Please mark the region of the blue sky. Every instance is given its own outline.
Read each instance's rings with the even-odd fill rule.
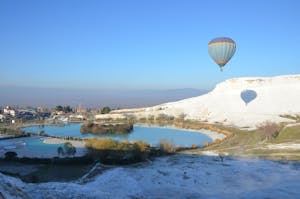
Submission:
[[[68,1],[58,0],[30,1],[0,0],[0,85],[64,88],[147,89],[162,89],[185,88],[211,89],[217,83],[229,78],[245,76],[272,76],[286,74],[300,74],[300,11],[300,1],[282,0],[221,1],[213,0],[143,0],[80,1],[72,0]],[[228,36],[235,40],[237,44],[237,51],[232,59],[225,67],[223,72],[219,72],[218,66],[212,61],[207,52],[207,44],[213,37]]]

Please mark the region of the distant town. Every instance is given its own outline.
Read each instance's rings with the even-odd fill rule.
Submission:
[[[0,122],[3,123],[19,124],[30,121],[42,121],[46,120],[50,121],[52,120],[64,122],[78,122],[83,121],[89,119],[94,119],[95,115],[100,114],[105,114],[110,112],[112,110],[108,107],[105,107],[97,109],[87,108],[80,106],[73,108],[69,106],[63,106],[59,105],[53,108],[35,107],[37,108],[31,107],[24,108],[9,106],[4,107],[6,108],[0,107]]]

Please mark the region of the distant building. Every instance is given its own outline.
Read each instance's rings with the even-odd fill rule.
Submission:
[[[3,109],[3,113],[9,115],[13,116],[14,118],[16,114],[16,111],[10,107],[8,105],[7,107]]]
[[[80,120],[78,121],[84,120],[87,118],[81,114],[73,114],[69,116],[69,119],[73,121],[75,121]]]
[[[17,114],[16,113],[16,118],[20,119],[31,120],[36,118],[37,116],[37,115],[35,111],[27,110],[19,110]]]
[[[0,122],[4,122],[5,118],[6,118],[4,114],[0,114]]]
[[[46,119],[51,117],[51,113],[49,112],[38,112],[38,116],[41,118]]]
[[[37,107],[36,111],[37,109],[37,112],[46,112],[47,111],[46,108],[42,107]]]
[[[59,115],[64,115],[64,112],[62,111],[56,111],[56,114]]]

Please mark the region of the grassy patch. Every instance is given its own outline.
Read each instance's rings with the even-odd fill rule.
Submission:
[[[295,126],[286,128],[283,129],[275,139],[271,140],[270,139],[270,143],[275,143],[292,142],[296,142],[300,143],[300,124],[299,126]]]
[[[300,160],[300,150],[290,149],[262,149],[257,148],[255,149],[250,149],[247,154],[249,156],[263,158],[275,159],[280,160]]]
[[[244,153],[250,148],[251,148],[259,143],[261,139],[259,133],[256,131],[243,131],[236,129],[235,130],[231,129],[231,132],[234,132],[234,136],[231,138],[226,140],[221,143],[216,145],[212,145],[206,148],[208,150],[221,150],[227,152],[231,154],[239,154]]]
[[[266,146],[272,144],[296,143],[300,143],[300,126],[295,126],[293,127],[283,128],[277,137],[267,140],[263,141],[261,138],[261,132],[258,130],[250,131],[238,130],[240,129],[222,127],[234,133],[234,136],[230,138],[225,140],[219,144],[214,144],[202,149],[191,150],[190,152],[196,153],[204,151],[209,150],[215,151],[221,153],[225,152],[231,155],[236,156],[254,157],[263,158],[275,159],[292,160],[300,160],[300,149],[270,149]],[[223,128],[219,126],[218,128]]]

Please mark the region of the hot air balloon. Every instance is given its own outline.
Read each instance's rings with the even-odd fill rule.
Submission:
[[[246,107],[248,103],[249,103],[257,97],[257,93],[253,90],[243,90],[240,95],[242,99],[245,103]]]
[[[212,59],[220,66],[220,70],[223,71],[222,69],[232,57],[234,54],[236,49],[236,45],[234,41],[230,38],[226,37],[219,37],[210,41],[208,45],[208,51]]]

